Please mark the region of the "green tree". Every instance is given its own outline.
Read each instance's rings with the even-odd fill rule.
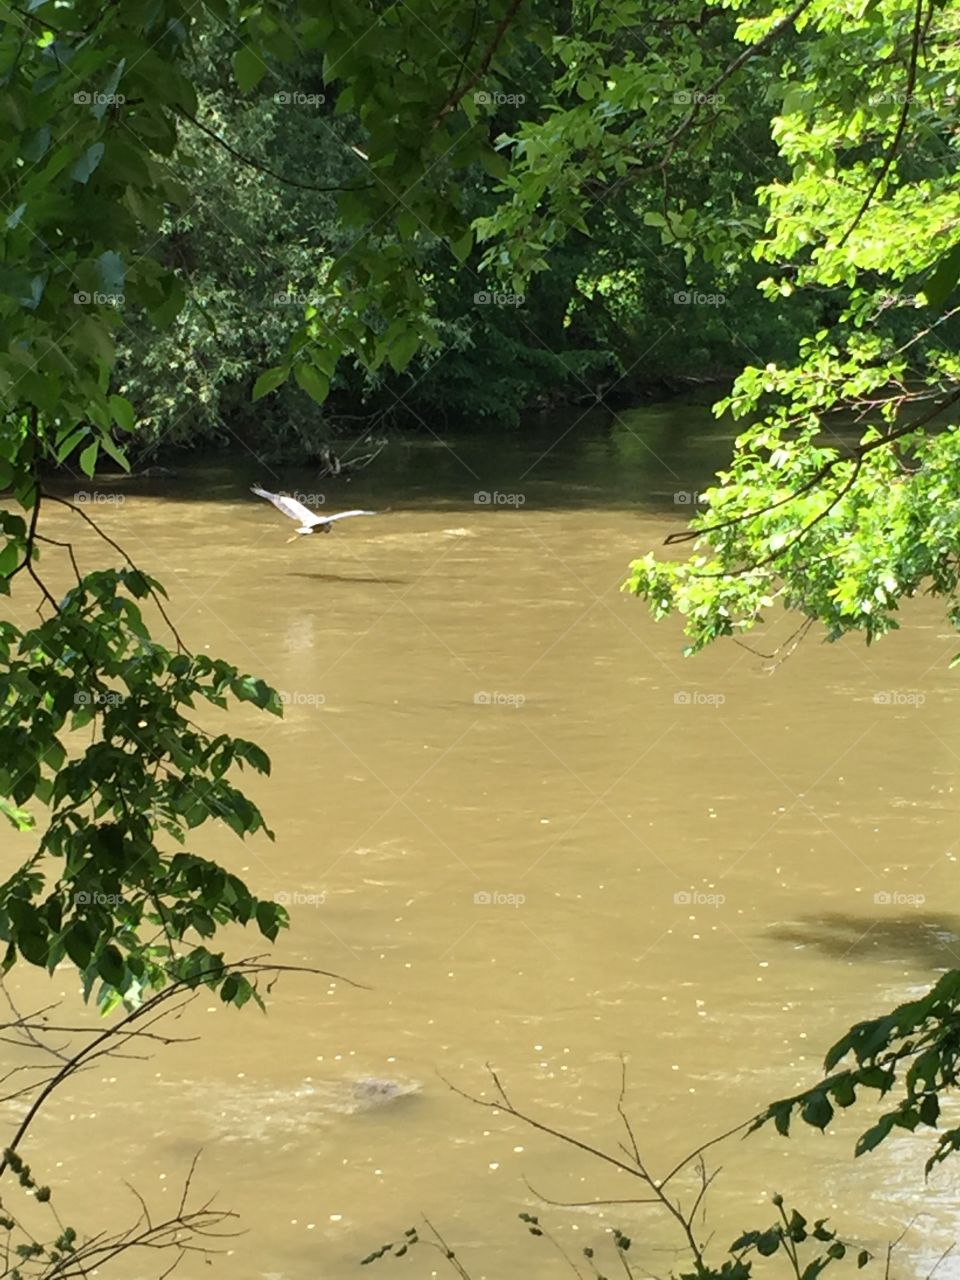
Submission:
[[[629,585],[661,617],[677,609],[684,617],[691,653],[719,636],[742,633],[760,622],[777,601],[825,627],[830,639],[861,630],[869,642],[896,626],[899,604],[924,589],[944,598],[948,617],[957,626],[957,405],[960,400],[956,307],[946,306],[960,270],[956,82],[959,70],[956,6],[868,4],[855,16],[836,6],[808,6],[804,21],[817,31],[789,60],[790,80],[773,135],[793,170],[789,181],[767,184],[760,192],[769,216],[753,254],[771,269],[762,289],[770,301],[825,291],[835,300],[835,323],[806,336],[794,364],[747,368],[717,409],[747,423],[728,469],[721,473],[685,538],[693,543],[689,560],[669,563],[650,556],[633,564]]]
[[[897,626],[901,604],[923,590],[943,600],[948,621],[960,629],[957,590],[960,570],[958,306],[949,304],[960,273],[960,190],[957,183],[959,14],[955,4],[870,3],[861,6],[803,4],[804,40],[789,54],[786,94],[772,133],[792,174],[760,189],[768,223],[752,252],[771,269],[762,291],[770,302],[818,291],[834,298],[835,322],[805,337],[794,364],[747,368],[717,409],[747,423],[728,469],[719,474],[689,532],[667,540],[693,543],[688,560],[664,561],[653,555],[633,563],[628,587],[648,601],[656,618],[682,613],[691,654],[717,639],[751,630],[779,604],[801,615],[804,630],[821,623],[829,640],[860,631],[869,643]],[[924,997],[856,1026],[828,1051],[824,1082],[771,1106],[757,1121],[787,1133],[794,1117],[822,1129],[867,1091],[896,1100],[858,1140],[857,1155],[870,1151],[897,1129],[939,1128],[944,1099],[958,1079],[960,974],[952,970]],[[960,1128],[951,1124],[940,1133],[927,1169],[960,1146]]]
[[[172,114],[195,107],[193,88],[177,66],[187,37],[179,6],[109,8],[82,3],[5,9],[0,30],[0,109],[5,125],[0,154],[7,184],[0,291],[2,419],[0,423],[0,481],[20,506],[0,514],[2,591],[39,601],[40,622],[26,631],[8,620],[0,624],[0,780],[4,813],[34,848],[0,888],[0,926],[6,970],[20,958],[49,969],[69,957],[105,1009],[174,980],[204,981],[239,1006],[254,993],[249,981],[226,973],[222,956],[205,945],[222,923],[253,923],[270,939],[286,921],[282,907],[254,897],[240,880],[193,850],[170,851],[205,821],[221,820],[242,836],[265,828],[261,814],[225,776],[234,765],[267,771],[267,756],[251,742],[202,728],[190,719],[193,707],[247,700],[279,714],[278,698],[264,683],[217,659],[191,653],[167,621],[162,585],[139,570],[108,538],[115,566],[82,575],[71,546],[44,533],[42,494],[42,471],[66,463],[91,477],[101,451],[124,466],[113,432],[133,427],[135,407],[109,384],[124,297],[145,309],[157,324],[168,323],[184,301],[182,285],[147,250],[149,233],[170,203],[186,196],[167,163],[176,141]],[[76,585],[57,599],[41,570],[41,552],[72,565]],[[86,725],[92,736],[82,748],[73,733]],[[166,644],[151,628],[169,629]],[[79,507],[75,518],[93,523]]]

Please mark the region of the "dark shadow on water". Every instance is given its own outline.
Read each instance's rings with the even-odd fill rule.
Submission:
[[[343,575],[328,573],[316,572],[312,573],[296,571],[285,575],[313,580],[330,582],[371,584],[384,585],[407,585],[411,580],[392,577]]]
[[[246,453],[198,452],[160,459],[166,471],[128,475],[107,471],[90,480],[65,472],[47,477],[46,488],[60,496],[91,504],[117,497],[248,507],[251,520],[269,518],[263,502],[248,491],[255,481],[274,491],[305,495],[306,504],[329,511],[354,507],[443,515],[463,524],[465,515],[486,523],[516,511],[612,511],[669,516],[668,526],[686,520],[717,469],[728,465],[736,425],[716,419],[706,403],[682,396],[660,403],[646,403],[631,409],[555,412],[526,419],[516,430],[492,432],[469,426],[427,433],[390,433],[388,445],[370,466],[331,478],[319,464],[270,462]],[[347,462],[359,447],[345,439],[339,449]]]
[[[960,917],[906,909],[909,914],[894,915],[898,908],[892,906],[871,915],[852,915],[832,913],[777,925],[770,932],[775,939],[797,946],[811,947],[832,959],[849,961],[899,961],[930,969],[960,967]]]

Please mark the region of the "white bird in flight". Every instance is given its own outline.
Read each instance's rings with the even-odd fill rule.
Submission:
[[[300,522],[296,533],[288,542],[295,541],[297,537],[312,534],[318,530],[329,533],[335,521],[357,516],[374,516],[376,512],[358,509],[341,512],[326,516],[319,515],[294,498],[284,495],[271,493],[254,484],[250,491],[270,502],[287,517]]]

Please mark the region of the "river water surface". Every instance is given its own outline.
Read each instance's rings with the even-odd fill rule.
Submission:
[[[604,1248],[611,1223],[631,1234],[637,1276],[664,1275],[676,1261],[677,1235],[646,1206],[547,1208],[537,1196],[576,1203],[644,1194],[624,1175],[457,1094],[444,1082],[491,1100],[490,1063],[516,1103],[546,1123],[616,1152],[621,1056],[627,1061],[626,1109],[649,1167],[656,1172],[773,1099],[815,1081],[824,1050],[851,1023],[911,996],[959,961],[956,679],[946,668],[958,646],[936,608],[921,600],[904,610],[905,629],[869,652],[853,640],[829,647],[814,633],[779,667],[729,641],[689,661],[676,624],[653,625],[642,602],[619,592],[628,563],[681,525],[730,443],[705,409],[680,402],[621,415],[544,423],[505,439],[446,435],[393,446],[349,484],[264,467],[247,454],[149,485],[77,482],[95,519],[168,588],[183,638],[271,681],[287,702],[283,722],[241,706],[224,727],[260,742],[273,758],[273,777],[244,779],[277,836],[241,844],[227,831],[201,828],[193,847],[241,872],[258,893],[288,902],[293,926],[274,949],[279,959],[341,976],[286,975],[274,988],[267,1017],[201,997],[170,1030],[184,1042],[78,1076],[49,1102],[26,1157],[53,1189],[63,1218],[95,1229],[135,1219],[127,1178],[159,1213],[171,1208],[198,1147],[195,1192],[237,1212],[244,1232],[210,1260],[187,1259],[178,1275],[263,1280],[345,1280],[369,1273],[359,1260],[427,1215],[477,1279],[534,1280],[565,1273],[549,1241],[529,1236],[516,1214],[536,1211],[566,1249]],[[955,1170],[948,1165],[920,1192],[931,1136],[904,1136],[854,1164],[851,1147],[868,1114],[785,1140],[767,1131],[707,1153],[723,1169],[705,1201],[717,1245],[773,1220],[772,1191],[879,1253],[913,1219],[891,1275],[921,1275],[959,1233]],[[327,510],[370,505],[383,513],[286,546],[292,525],[246,490],[251,481],[323,497]],[[62,997],[67,1021],[78,1020],[75,973],[64,967],[50,980],[17,970],[9,984],[21,1008]],[[74,539],[87,568],[108,561],[68,511],[49,511],[48,535]],[[444,1273],[442,1257],[421,1252],[370,1269],[410,1277]],[[25,625],[34,606],[22,576],[12,606]],[[754,644],[765,652],[796,625],[784,618]],[[370,1096],[365,1077],[396,1081],[399,1097]],[[3,836],[6,862],[26,852],[28,837]],[[131,1257],[124,1280],[162,1269]],[[237,956],[260,949],[239,932],[229,943]],[[948,1257],[937,1277],[960,1275]]]

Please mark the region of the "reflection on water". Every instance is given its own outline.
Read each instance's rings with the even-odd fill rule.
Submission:
[[[933,915],[917,910],[908,918],[892,918],[888,915],[846,915],[839,913],[826,913],[818,917],[806,918],[794,924],[777,925],[772,931],[774,937],[799,947],[814,947],[833,959],[853,961],[867,959],[906,963],[925,969],[960,967],[960,916],[949,914]]]
[[[305,492],[321,488],[313,475],[220,463],[165,481],[130,480],[96,518],[171,590],[174,620],[189,641],[264,676],[286,695],[282,723],[243,707],[229,713],[232,732],[261,742],[274,762],[270,779],[243,779],[277,836],[241,845],[225,830],[198,835],[196,851],[223,860],[263,895],[287,894],[294,927],[276,948],[280,959],[352,978],[287,974],[272,993],[269,1019],[197,999],[176,1025],[187,1041],[70,1081],[39,1124],[30,1162],[61,1182],[65,1219],[101,1224],[105,1191],[127,1178],[159,1209],[174,1198],[193,1150],[204,1147],[197,1183],[241,1214],[249,1235],[203,1274],[293,1280],[359,1277],[358,1260],[428,1212],[475,1276],[536,1280],[557,1274],[555,1257],[516,1223],[520,1210],[539,1211],[526,1181],[557,1201],[632,1195],[622,1176],[451,1093],[443,1077],[469,1092],[489,1091],[488,1061],[534,1114],[589,1141],[617,1142],[621,1053],[628,1059],[628,1109],[650,1168],[661,1170],[732,1122],[816,1079],[824,1050],[851,1024],[919,991],[956,958],[956,705],[948,663],[956,647],[929,601],[910,604],[905,628],[868,652],[854,642],[825,647],[813,633],[777,671],[739,646],[726,645],[686,662],[676,625],[652,626],[644,606],[619,592],[627,563],[677,529],[728,447],[705,409],[680,403],[607,419],[550,421],[496,440],[470,435],[392,445],[373,468],[324,489],[326,510],[371,506],[383,515],[287,546],[288,522],[246,491],[251,480]],[[708,1195],[708,1222],[720,1242],[771,1219],[772,1190],[880,1251],[918,1211],[925,1215],[910,1266],[960,1233],[944,1173],[922,1192],[928,1140],[907,1137],[855,1164],[849,1158],[860,1123],[844,1112],[827,1135],[799,1131],[788,1143],[766,1131],[722,1152],[723,1173]],[[635,1236],[638,1274],[665,1272],[677,1240],[642,1206],[544,1212],[558,1238],[576,1252],[615,1222]],[[351,1090],[366,1077],[417,1090],[368,1107]],[[50,515],[90,565],[103,555],[60,509]],[[51,999],[48,979],[15,974],[21,1004]],[[766,653],[794,624],[776,618],[755,646]],[[75,977],[63,968],[52,992],[75,1004]],[[243,955],[258,944],[238,935],[229,945]],[[4,834],[8,862],[25,846]]]

